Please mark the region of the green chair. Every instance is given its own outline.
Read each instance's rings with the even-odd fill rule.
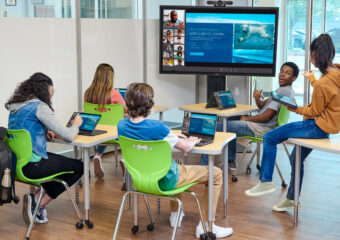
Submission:
[[[101,120],[100,118],[99,124],[115,126],[117,126],[118,122],[124,118],[124,109],[122,105],[120,104],[111,104],[100,106],[98,104],[94,104],[86,102],[84,102],[83,107],[84,107],[84,111],[85,113],[98,114],[102,115]],[[118,142],[114,140],[110,140],[99,145],[114,146],[115,148],[115,158],[116,168],[118,165],[118,148],[119,144]]]
[[[142,195],[144,198],[151,222],[147,227],[147,230],[153,231],[155,222],[152,216],[149,205],[146,198],[148,196],[154,196],[158,198],[166,198],[178,202],[178,209],[176,222],[171,239],[175,239],[176,232],[180,214],[182,210],[182,204],[180,200],[172,195],[184,192],[189,193],[195,197],[197,206],[200,214],[201,221],[204,222],[198,198],[194,192],[187,191],[188,188],[198,183],[199,182],[194,182],[179,188],[168,191],[162,191],[159,187],[158,181],[164,177],[169,171],[171,164],[171,148],[168,142],[164,141],[145,141],[135,140],[120,136],[119,141],[126,168],[133,180],[133,185],[136,190],[127,191],[123,196],[115,229],[113,240],[117,238],[118,231],[124,208],[124,204],[127,196],[131,194],[136,196],[135,199],[135,212],[134,225],[131,230],[135,234],[138,230],[138,224],[137,199],[136,201],[138,195]],[[203,224],[205,234],[202,234],[201,239],[206,239],[205,236],[207,236],[205,224]]]
[[[14,130],[8,129],[4,141],[7,146],[15,153],[17,159],[17,163],[15,176],[15,180],[35,186],[40,188],[40,193],[38,201],[34,210],[33,217],[29,226],[26,237],[27,240],[29,239],[31,231],[33,227],[43,194],[44,194],[44,190],[41,184],[52,181],[58,182],[63,184],[66,189],[68,194],[79,217],[80,221],[75,224],[78,229],[83,229],[83,218],[76,203],[67,183],[57,177],[64,174],[72,174],[73,171],[62,172],[46,177],[38,179],[31,179],[26,177],[23,172],[22,168],[29,163],[32,153],[32,148],[31,137],[28,131],[23,129],[18,130]]]
[[[261,145],[262,141],[263,143],[263,139],[262,137],[242,136],[243,137],[238,137],[238,139],[246,139],[250,140],[246,147],[238,164],[233,174],[232,175],[232,180],[233,182],[237,182],[238,178],[236,177],[239,173],[241,164],[244,159],[247,152],[253,143],[257,144],[256,148],[251,157],[246,169],[246,173],[249,174],[251,173],[251,169],[250,166],[256,154],[257,156],[257,169],[260,170],[260,163]],[[283,105],[281,105],[278,117],[278,127],[288,123],[290,114],[290,111]],[[278,165],[277,161],[276,160],[275,165],[282,182],[281,186],[286,189],[287,185],[284,180],[283,176]],[[289,153],[287,148],[284,142],[283,141],[283,145],[288,156],[289,158]]]

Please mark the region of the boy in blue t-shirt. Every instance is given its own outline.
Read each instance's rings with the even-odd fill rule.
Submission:
[[[146,119],[150,113],[154,104],[153,99],[154,94],[151,86],[145,83],[133,83],[128,86],[125,99],[128,113],[130,117],[119,121],[118,126],[118,135],[134,139],[143,140],[164,140],[168,142],[172,148],[176,148],[184,152],[189,152],[193,147],[201,141],[196,137],[187,137],[182,134],[173,134],[170,130],[162,121]],[[159,181],[159,187],[163,190],[171,190],[188,184],[194,182],[198,182],[205,185],[204,198],[202,204],[203,219],[208,220],[208,167],[195,165],[178,165],[173,159],[170,169],[166,176]],[[220,168],[214,167],[214,191],[213,214],[214,219],[221,187],[223,182],[222,172]],[[232,228],[220,227],[213,224],[213,232],[217,238],[223,238],[232,234]],[[170,224],[174,228],[178,207],[177,202],[171,201],[171,209]],[[204,231],[200,221],[196,228],[196,237],[199,238]],[[182,212],[178,226],[180,226],[184,213]]]

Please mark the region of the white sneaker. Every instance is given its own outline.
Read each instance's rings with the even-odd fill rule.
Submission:
[[[216,236],[216,238],[224,238],[229,236],[233,233],[233,229],[231,228],[222,227],[218,226],[213,223],[213,232]],[[204,234],[203,226],[202,226],[201,222],[197,225],[196,230],[196,238],[200,239],[200,235],[203,234]],[[208,232],[208,222],[204,223],[206,224],[207,230]]]
[[[104,176],[104,171],[102,167],[101,157],[100,157],[96,155],[93,158],[94,170],[95,176],[98,178],[103,178]]]
[[[173,227],[174,229],[176,220],[177,214],[177,212],[171,212],[170,219],[170,223],[171,227]],[[178,226],[176,227],[181,227],[181,223],[183,218],[185,215],[183,211],[181,211],[181,214],[179,219]]]
[[[260,181],[257,185],[250,189],[245,191],[245,194],[248,196],[259,196],[271,193],[275,191],[276,189],[276,187],[274,183],[272,182],[264,182]]]

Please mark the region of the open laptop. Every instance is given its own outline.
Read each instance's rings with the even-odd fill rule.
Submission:
[[[192,136],[198,137],[202,139],[200,143],[195,146],[203,146],[212,143],[214,139],[217,119],[217,115],[211,114],[195,113],[185,112],[184,114],[184,118],[182,128],[182,134],[186,135],[187,137]]]
[[[108,132],[104,130],[95,130],[96,127],[98,123],[101,118],[101,115],[97,114],[93,114],[77,112],[74,112],[67,125],[67,127],[70,127],[72,125],[72,121],[76,115],[77,114],[81,117],[83,121],[81,126],[79,128],[79,133],[77,134],[82,135],[93,136],[101,134]]]
[[[119,88],[117,89],[118,91],[121,95],[124,100],[125,100],[125,96],[127,89],[125,88]]]

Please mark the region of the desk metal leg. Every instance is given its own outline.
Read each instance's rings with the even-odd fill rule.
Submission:
[[[300,155],[301,157],[301,146],[296,145],[296,151],[295,170],[295,180],[294,199],[294,223],[296,227],[298,224],[298,210],[299,200],[300,176],[301,160]]]
[[[75,185],[75,200],[78,205],[79,203],[79,188],[81,184],[81,179],[79,179],[77,183]],[[76,160],[79,160],[79,154],[78,147],[76,146],[74,146],[74,156]]]
[[[225,117],[223,117],[223,132],[227,132],[227,118]]]
[[[85,215],[86,213],[85,220],[85,224],[86,224],[88,228],[93,228],[93,223],[89,221],[91,220],[89,219],[90,205],[90,197],[89,178],[89,166],[90,158],[89,154],[90,148],[86,147],[84,147],[83,150],[83,155],[84,173],[84,195]]]
[[[214,157],[213,155],[209,155],[209,167],[208,186],[208,194],[209,198],[208,205],[208,216],[209,228],[208,232],[212,232],[213,218],[213,180],[214,179],[213,174],[214,161]]]
[[[163,121],[163,112],[159,112],[159,120],[162,121]]]
[[[223,163],[224,169],[223,168],[224,178],[223,180],[224,182],[223,194],[224,193],[223,197],[224,207],[224,218],[227,219],[227,209],[228,191],[228,146],[227,144],[224,148],[224,165]]]

